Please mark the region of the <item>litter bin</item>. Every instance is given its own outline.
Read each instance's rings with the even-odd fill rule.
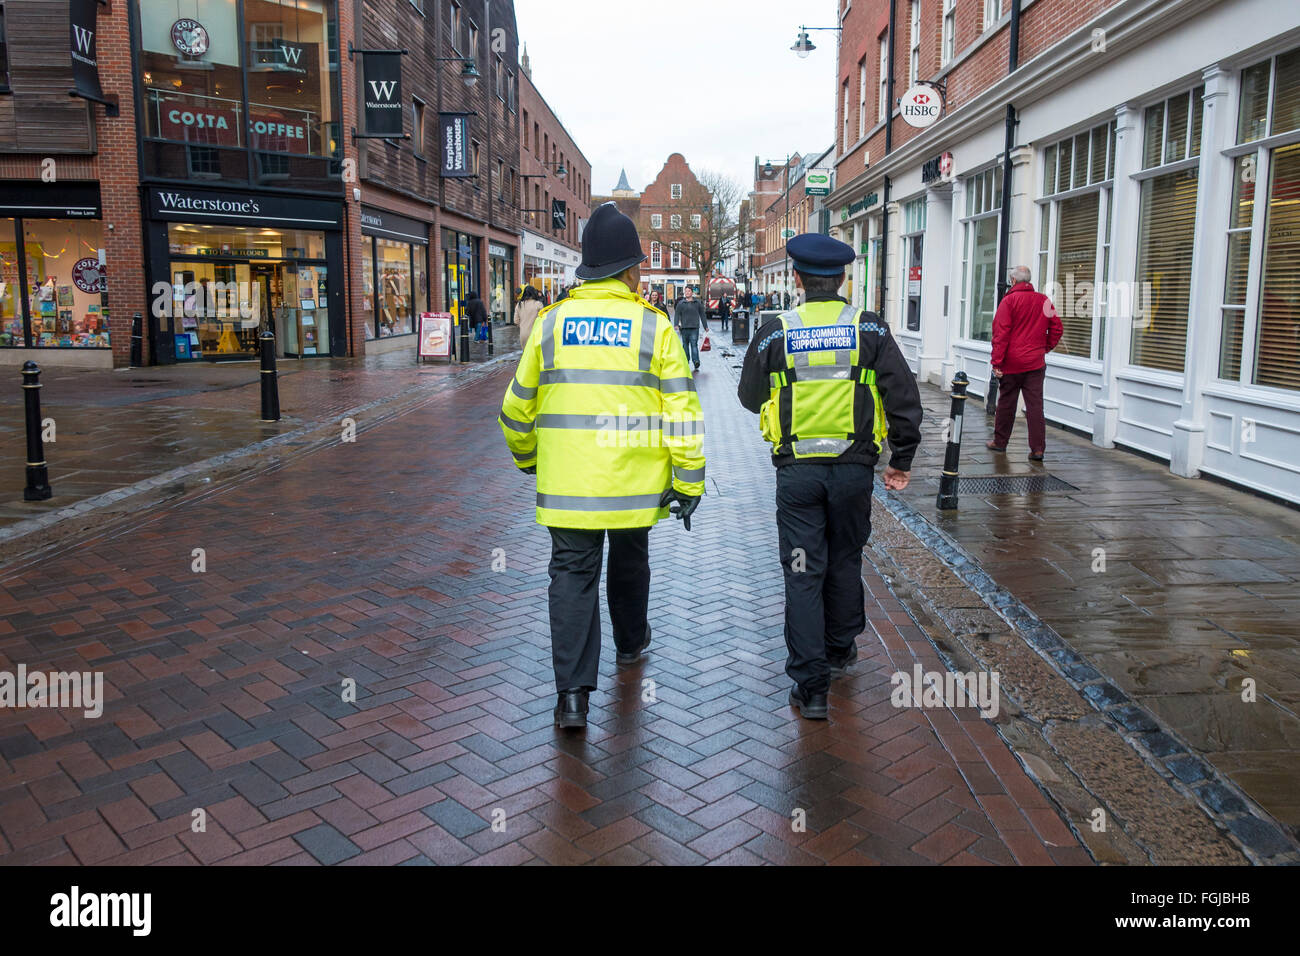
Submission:
[[[741,345],[749,342],[749,314],[747,310],[738,310],[731,315],[732,335],[733,345]]]

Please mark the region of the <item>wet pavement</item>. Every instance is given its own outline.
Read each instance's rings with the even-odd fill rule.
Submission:
[[[103,370],[50,369],[41,373],[42,418],[54,420],[54,440],[45,449],[54,496],[43,502],[25,502],[25,432],[19,371],[12,369],[12,388],[0,389],[0,528],[56,511],[186,465],[197,463],[317,423],[337,420],[348,410],[444,378],[451,367],[442,362],[417,366],[404,351],[360,360],[336,359],[313,361],[280,360],[278,375],[282,420],[275,423],[260,422],[260,374],[257,362],[181,365],[137,369]]]
[[[1090,863],[1088,851],[991,724],[968,707],[895,708],[889,675],[943,666],[931,642],[871,565],[864,564],[868,621],[859,663],[833,685],[830,722],[804,722],[788,707],[771,467],[752,415],[739,409],[724,355],[706,354],[699,387],[708,420],[709,490],[689,533],[670,519],[652,532],[651,652],[641,665],[617,671],[607,643],[586,735],[555,731],[546,596],[549,536],[533,522],[532,480],[514,470],[494,420],[511,369],[495,370],[362,427],[355,443],[333,443],[194,494],[9,570],[0,581],[0,669],[96,669],[106,676],[108,702],[102,719],[54,710],[0,710],[0,863],[64,863]],[[193,810],[206,810],[206,832],[192,832]],[[204,570],[194,570],[194,548],[204,548]],[[356,682],[356,700],[343,699],[348,679]]]
[[[1024,419],[1019,418],[1006,455],[984,449],[992,424],[977,399],[969,403],[963,428],[962,477],[1051,474],[1077,489],[1017,495],[995,495],[963,489],[958,512],[936,511],[937,479],[944,450],[940,437],[951,401],[943,391],[925,385],[926,437],[913,474],[920,478],[901,496],[1113,683],[1295,834],[1300,828],[1300,512],[1210,481],[1178,479],[1165,466],[1122,451],[1099,449],[1086,438],[1049,426],[1046,461],[1028,463]],[[1246,680],[1254,681],[1255,701],[1243,701]]]

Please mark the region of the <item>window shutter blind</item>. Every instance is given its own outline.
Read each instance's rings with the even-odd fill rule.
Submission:
[[[1134,365],[1180,373],[1184,370],[1198,177],[1194,169],[1151,178],[1142,184],[1137,273],[1139,288],[1133,303],[1134,312],[1145,308],[1145,314],[1132,316],[1134,327],[1130,360]]]
[[[1099,193],[1093,193],[1060,202],[1055,273],[1056,288],[1062,299],[1055,304],[1065,332],[1056,350],[1062,354],[1091,357],[1093,293],[1084,294],[1086,289],[1095,287],[1099,200]]]
[[[1300,391],[1300,144],[1275,149],[1266,224],[1254,382],[1258,384]]]

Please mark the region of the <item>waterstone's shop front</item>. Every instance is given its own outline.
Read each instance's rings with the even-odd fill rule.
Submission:
[[[250,360],[258,356],[258,336],[267,329],[274,332],[278,356],[303,358],[347,354],[348,334],[343,302],[341,201],[232,190],[204,190],[185,187],[150,187],[146,189],[146,253],[152,308],[158,324],[159,361],[215,361]]]

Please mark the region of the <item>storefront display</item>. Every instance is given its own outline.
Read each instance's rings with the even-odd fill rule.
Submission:
[[[515,293],[514,249],[491,241],[488,246],[490,272],[488,301],[486,305],[494,323],[503,324],[510,321],[513,297]]]
[[[367,340],[417,333],[417,316],[428,309],[427,225],[420,221],[364,206],[361,213],[362,231],[362,258],[363,318]]]
[[[268,330],[274,333],[278,354],[294,358],[347,353],[339,268],[333,264],[341,260],[340,203],[225,191],[154,187],[148,193],[147,253],[151,289],[162,288],[166,301],[161,332],[171,336],[177,360],[210,361],[251,360],[259,354],[259,334]]]
[[[108,348],[110,344],[102,253],[102,225],[98,220],[9,218],[0,220],[0,347],[79,348]]]
[[[462,312],[465,298],[470,291],[479,291],[478,273],[479,237],[445,229],[442,233],[444,296],[447,311],[458,320]]]

